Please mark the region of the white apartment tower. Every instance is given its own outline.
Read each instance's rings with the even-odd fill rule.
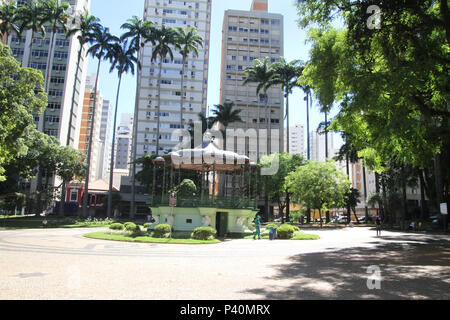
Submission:
[[[325,134],[320,134],[316,131],[311,131],[310,135],[311,143],[311,160],[314,161],[322,161],[322,162],[326,161],[326,153],[325,149],[326,141]],[[332,159],[335,155],[336,150],[334,148],[334,136],[333,132],[328,132],[327,136],[328,136],[327,140],[328,148],[328,159]]]
[[[250,11],[234,10],[226,10],[223,23],[222,56],[220,104],[234,103],[236,109],[240,109],[243,123],[234,123],[229,126],[238,129],[242,129],[248,133],[244,146],[243,138],[236,138],[235,147],[227,146],[228,150],[244,153],[254,161],[270,152],[270,153],[284,152],[284,112],[283,108],[284,102],[283,93],[280,86],[269,88],[267,110],[265,97],[256,93],[257,83],[243,84],[246,78],[244,71],[248,67],[253,65],[255,59],[269,58],[270,63],[277,62],[284,53],[283,34],[284,19],[282,15],[268,12],[268,0],[253,0]],[[259,138],[259,149],[256,136],[250,132],[258,132]],[[267,129],[270,133],[268,142]],[[228,144],[231,139],[226,139]]]
[[[303,156],[306,160],[305,143],[305,130],[304,125],[300,124],[297,124],[297,125],[290,127],[290,138],[289,136],[290,144],[290,153],[293,154],[299,154]],[[285,134],[285,153],[287,148],[286,146],[287,138]]]
[[[42,71],[45,76],[47,68],[51,68],[51,79],[49,79],[48,106],[44,113],[40,116],[35,116],[35,122],[39,130],[56,137],[62,145],[66,145],[70,119],[71,119],[71,135],[69,145],[76,147],[78,143],[79,132],[84,93],[88,59],[84,48],[76,81],[75,76],[80,45],[76,34],[67,39],[62,29],[59,30],[55,40],[54,52],[49,53],[51,28],[46,27],[46,38],[42,39],[41,33],[32,35],[32,30],[25,31],[20,39],[15,33],[10,36],[9,41],[14,57],[21,62],[24,67],[28,66]],[[81,12],[90,8],[90,0],[72,0],[66,1],[70,4],[72,13]],[[70,110],[75,86],[75,102],[72,115]],[[20,6],[28,1],[16,1]],[[48,59],[50,54],[54,54],[52,58]]]
[[[100,129],[100,151],[98,161],[97,179],[101,179],[108,182],[109,180],[108,170],[110,162],[111,148],[111,131],[113,107],[109,100],[103,100]]]
[[[116,132],[115,150],[114,169],[129,169],[130,167],[131,157],[133,118],[133,115],[125,113],[121,115],[121,120]]]
[[[181,86],[182,56],[173,48],[174,60],[164,59],[162,65],[160,114],[157,113],[158,93],[159,60],[151,62],[151,58],[153,49],[151,43],[147,43],[143,51],[142,64],[142,71],[140,75],[138,118],[135,122],[137,126],[137,146],[136,157],[140,158],[148,154],[156,154],[157,139],[159,139],[160,155],[174,149],[179,143],[179,139],[172,139],[172,132],[181,126],[181,114],[180,110],[181,102]],[[209,52],[211,11],[211,0],[196,0],[188,1],[166,0],[145,0],[144,19],[151,21],[157,26],[165,25],[169,27],[180,27],[184,28],[195,27],[204,41],[204,46],[199,48],[197,57],[189,55],[185,68],[184,79],[183,126],[186,130],[189,123],[198,121],[198,113],[206,111],[207,99]],[[157,138],[157,130],[158,116],[160,120],[160,136]]]

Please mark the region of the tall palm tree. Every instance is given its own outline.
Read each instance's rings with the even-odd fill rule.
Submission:
[[[183,116],[184,94],[185,96],[184,87],[184,80],[186,64],[189,55],[191,52],[194,57],[198,57],[198,51],[199,47],[203,47],[203,39],[198,33],[196,28],[192,27],[187,29],[179,27],[175,28],[175,47],[179,52],[182,56],[181,86],[181,92],[180,115],[180,128],[183,129]]]
[[[281,86],[285,93],[286,105],[286,114],[285,116],[287,120],[286,133],[286,152],[290,154],[290,129],[289,106],[289,95],[294,87],[299,87],[298,82],[297,84],[298,79],[302,74],[304,67],[304,63],[299,60],[294,60],[288,63],[285,58],[280,58],[279,62],[273,64],[274,74],[272,78],[271,83],[281,85]],[[286,217],[289,218],[290,212],[290,205],[289,192],[287,189],[286,194]]]
[[[273,84],[271,80],[274,74],[270,61],[268,57],[267,57],[262,60],[254,60],[253,66],[247,67],[245,71],[246,79],[243,84],[246,85],[249,83],[257,83],[256,93],[259,101],[260,92],[263,91],[264,93],[265,107],[265,120],[267,132],[267,154],[271,154],[271,140],[269,139],[270,133],[270,124],[271,122],[270,115],[268,112],[268,105],[269,99],[267,91]],[[258,160],[260,152],[259,147],[259,129],[258,131],[257,152]]]
[[[22,60],[22,66],[30,67],[32,58],[32,49],[34,37],[35,33],[40,33],[44,40],[46,36],[46,30],[44,26],[45,22],[45,18],[43,14],[43,3],[37,0],[32,0],[26,5],[21,5],[18,10],[18,18],[20,22],[19,31],[20,34],[27,30],[31,30],[31,40],[29,46],[29,52],[30,52],[27,64]]]
[[[148,41],[152,41],[153,33],[153,23],[149,21],[145,21],[136,16],[134,16],[121,26],[121,29],[125,29],[126,31],[121,37],[121,42],[128,38],[130,41],[130,47],[134,49],[137,53],[137,66],[136,71],[137,75],[136,80],[136,88],[135,105],[133,123],[133,137],[132,162],[131,164],[132,168],[131,172],[132,182],[132,189],[131,187],[132,199],[130,209],[130,216],[134,218],[135,208],[136,171],[137,151],[137,145],[138,125],[140,86],[141,56],[141,52],[143,48]]]
[[[7,2],[0,5],[0,37],[4,37],[8,39],[11,32],[15,32],[15,33],[19,34],[18,15],[18,10],[17,6],[15,2]]]
[[[156,155],[159,156],[160,134],[160,119],[161,87],[161,82],[162,68],[163,60],[169,56],[170,60],[173,61],[174,57],[172,49],[176,42],[176,34],[174,28],[169,28],[164,25],[163,24],[160,28],[154,29],[154,44],[151,61],[155,63],[159,57],[158,92],[157,123],[157,134]]]
[[[112,46],[114,42],[118,42],[120,40],[116,37],[111,35],[108,28],[100,27],[94,29],[93,38],[93,45],[88,49],[88,53],[92,55],[93,57],[98,59],[98,63],[95,83],[93,91],[94,93],[94,98],[92,111],[91,128],[90,132],[88,149],[87,160],[87,164],[85,182],[85,190],[83,200],[83,214],[85,217],[88,215],[89,181],[90,169],[90,165],[92,149],[93,135],[94,130],[96,107],[97,101],[98,81],[100,70],[101,62],[106,58],[106,54],[110,51]]]
[[[53,59],[54,51],[55,44],[59,28],[63,29],[66,36],[68,32],[68,25],[70,17],[69,11],[70,5],[66,2],[62,2],[59,0],[48,0],[43,2],[43,12],[44,22],[48,24],[51,31],[50,36],[50,45],[47,60],[45,82],[46,80],[45,87],[48,92],[50,82]]]
[[[274,72],[271,82],[272,85],[281,85],[281,86],[285,93],[286,105],[286,110],[287,126],[286,131],[287,145],[286,150],[288,154],[290,151],[290,146],[289,138],[290,132],[289,109],[289,94],[292,93],[292,89],[298,86],[297,80],[302,74],[304,67],[304,63],[300,60],[294,60],[288,63],[285,58],[280,58],[280,61],[273,64],[273,68]]]
[[[309,110],[311,106],[312,108],[312,95],[311,90],[312,88],[308,86],[307,86],[303,88],[303,89],[306,94],[305,99],[306,103],[307,115],[307,159],[308,161],[311,160],[311,153],[310,146],[311,142],[310,137],[310,117]]]
[[[84,48],[86,44],[92,41],[93,32],[96,28],[100,28],[100,20],[97,18],[89,14],[88,10],[85,10],[73,18],[72,28],[69,31],[69,35],[77,34],[77,38],[79,42],[80,46],[78,52],[76,68],[74,82],[72,99],[71,106],[71,110],[69,120],[67,139],[66,145],[69,146],[70,145],[70,141],[72,125],[73,113],[75,101],[75,97],[77,81],[81,59]]]
[[[234,103],[225,102],[223,105],[219,104],[215,105],[216,109],[212,110],[213,116],[213,124],[219,123],[223,128],[221,131],[223,136],[224,146],[224,151],[226,148],[226,131],[229,125],[235,122],[243,122],[243,121],[239,114],[243,111],[239,109],[234,109]]]
[[[116,97],[116,103],[114,117],[112,145],[111,149],[110,170],[110,176],[108,197],[108,201],[107,216],[110,217],[112,216],[112,196],[113,180],[114,166],[115,140],[117,117],[119,98],[119,96],[123,74],[130,72],[134,75],[135,67],[135,62],[137,65],[137,57],[135,56],[136,52],[134,46],[129,46],[126,40],[121,43],[115,43],[110,51],[108,52],[106,57],[111,59],[112,63],[110,71],[111,73],[115,68],[117,72],[119,80],[118,81],[118,85]]]

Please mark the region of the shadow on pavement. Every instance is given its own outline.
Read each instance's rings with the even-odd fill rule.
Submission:
[[[433,237],[419,238],[413,235],[392,237],[383,237],[372,243],[372,247],[358,247],[343,249],[337,249],[327,252],[308,253],[292,256],[290,264],[274,265],[276,272],[275,276],[267,279],[265,287],[245,291],[270,300],[329,299],[341,300],[360,299],[386,299],[390,300],[409,299],[450,299],[450,241]],[[367,282],[373,283],[373,273],[368,273],[369,266],[377,266],[381,272],[381,289],[369,290]],[[401,243],[385,242],[395,240]]]

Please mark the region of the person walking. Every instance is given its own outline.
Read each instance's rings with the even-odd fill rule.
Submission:
[[[258,236],[259,241],[261,239],[261,235],[260,231],[261,225],[260,217],[258,214],[254,220],[255,228],[256,228],[253,239],[256,240],[256,236]]]
[[[380,216],[377,216],[376,221],[376,230],[377,236],[381,236],[381,220]]]

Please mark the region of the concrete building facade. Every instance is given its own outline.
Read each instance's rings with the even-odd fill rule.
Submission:
[[[131,114],[122,114],[120,123],[116,131],[115,152],[114,169],[130,169],[131,156],[132,152],[132,139],[133,117]]]
[[[101,133],[101,129],[103,106],[103,97],[99,91],[95,92],[95,74],[87,77],[83,103],[79,137],[78,150],[87,156],[88,152],[91,130],[93,130],[92,137],[92,142],[90,164],[90,181],[94,181],[98,180],[100,159],[103,152],[102,148]],[[95,94],[96,96],[95,114],[94,111],[94,104]]]
[[[153,47],[149,42],[143,50],[139,93],[138,118],[133,125],[137,125],[137,146],[136,157],[140,158],[148,154],[156,154],[157,138],[160,145],[159,155],[175,149],[179,143],[179,139],[172,139],[173,131],[182,127],[187,130],[188,124],[198,120],[198,113],[206,111],[207,100],[209,51],[211,13],[211,0],[182,1],[170,0],[145,0],[144,19],[152,21],[156,26],[179,27],[186,28],[195,27],[204,41],[204,46],[199,48],[197,57],[190,54],[186,63],[183,83],[184,85],[183,119],[181,119],[181,85],[182,57],[177,50],[173,48],[174,60],[164,59],[162,64],[160,113],[158,115],[158,90],[159,60],[151,61]],[[160,121],[160,136],[157,137],[157,128],[158,116]]]
[[[305,130],[304,125],[300,124],[298,124],[291,127],[290,128],[290,153],[293,154],[301,154],[306,160],[307,154],[306,156],[305,141]],[[287,146],[286,148],[287,142],[287,136],[285,134],[284,145],[285,143],[285,147],[284,149],[286,153],[287,151]]]
[[[81,120],[81,112],[84,96],[84,89],[88,60],[85,53],[86,48],[84,48],[77,78],[75,79],[78,55],[80,45],[76,35],[67,38],[61,28],[55,38],[54,52],[49,53],[51,30],[46,26],[46,38],[42,39],[42,34],[32,34],[31,30],[25,31],[21,38],[14,34],[10,36],[9,41],[14,57],[21,62],[23,67],[31,67],[42,71],[45,76],[47,67],[51,69],[51,76],[49,80],[48,97],[48,107],[42,115],[35,117],[35,122],[39,130],[57,138],[61,145],[66,145],[70,119],[72,117],[71,128],[70,146],[77,147]],[[90,0],[70,0],[69,4],[73,13],[82,11],[90,8]],[[74,87],[75,89],[75,101],[72,115],[71,110]],[[17,1],[19,5],[27,1]],[[52,58],[48,59],[50,54],[54,54]]]
[[[243,139],[227,140],[227,144],[234,142],[231,146],[226,148],[232,151],[249,156],[253,161],[268,153],[284,152],[284,100],[281,87],[272,87],[268,92],[267,115],[265,97],[256,93],[257,84],[253,83],[243,85],[246,78],[244,70],[253,64],[255,59],[263,59],[268,57],[271,63],[277,62],[284,53],[283,47],[283,29],[284,21],[282,15],[268,12],[268,0],[253,0],[250,11],[232,10],[226,10],[223,23],[222,58],[220,96],[220,103],[234,103],[236,109],[242,110],[240,115],[244,123],[234,123],[229,127],[246,130],[255,130],[258,134],[246,138],[245,143]],[[267,138],[267,130],[269,130],[269,142]],[[259,138],[259,150],[257,141]]]

